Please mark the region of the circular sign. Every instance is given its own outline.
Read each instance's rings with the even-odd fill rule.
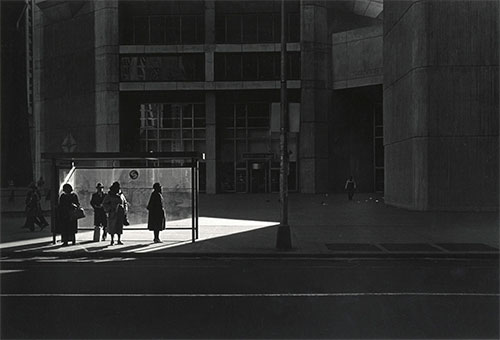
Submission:
[[[137,170],[131,170],[129,174],[130,178],[133,180],[137,179],[139,176],[139,174]]]

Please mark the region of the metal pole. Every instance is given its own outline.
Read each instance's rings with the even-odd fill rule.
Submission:
[[[196,189],[195,194],[196,200],[195,198],[196,207],[195,211],[196,215],[195,223],[196,229],[196,239],[200,238],[199,237],[199,230],[198,232],[199,226],[199,164],[200,164],[198,160],[196,160]]]
[[[191,203],[192,223],[192,243],[195,243],[196,236],[195,231],[195,217],[196,219],[195,212],[195,171],[194,158],[191,158]]]
[[[59,186],[58,182],[59,178],[58,169],[56,159],[52,158],[51,163],[51,191],[50,195],[51,215],[51,226],[52,236],[53,238],[51,243],[56,244],[56,229],[58,221],[57,222],[57,217]]]
[[[280,187],[280,224],[278,228],[276,247],[283,250],[292,249],[290,228],[288,224],[288,157],[289,159],[288,150],[288,118],[287,79],[286,68],[287,64],[286,45],[286,23],[285,0],[281,0],[281,78],[280,101]]]

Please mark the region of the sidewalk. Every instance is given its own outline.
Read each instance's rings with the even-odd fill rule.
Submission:
[[[345,195],[325,195],[291,194],[289,198],[289,221],[291,228],[293,250],[281,251],[275,248],[276,234],[280,208],[277,194],[228,194],[224,195],[200,195],[199,239],[192,244],[190,230],[168,230],[161,232],[162,244],[152,244],[152,233],[143,225],[134,225],[134,231],[126,228],[122,237],[123,245],[109,245],[109,241],[92,242],[92,230],[79,230],[76,245],[62,248],[59,242],[55,245],[51,244],[52,238],[50,231],[32,232],[20,228],[24,221],[22,217],[2,215],[0,250],[3,256],[86,256],[90,257],[185,256],[198,256],[329,257],[479,257],[498,258],[499,236],[498,212],[414,212],[387,206],[383,202],[383,198],[372,194],[358,194],[353,201],[348,201]],[[167,227],[175,227],[177,223],[168,223]]]

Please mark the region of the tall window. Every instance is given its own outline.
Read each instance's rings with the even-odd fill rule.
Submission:
[[[218,81],[227,81],[244,80],[248,81],[259,80],[280,80],[280,53],[215,53],[215,79]],[[288,73],[287,78],[291,80],[300,80],[300,52],[288,52]]]
[[[204,44],[204,15],[151,15],[149,16],[134,16],[132,19],[132,35],[125,43],[132,44],[144,44],[161,45],[184,44]]]
[[[374,173],[375,181],[375,192],[384,192],[384,154],[383,131],[383,111],[382,104],[376,104],[374,108],[374,135],[374,155],[375,175]]]
[[[218,43],[268,43],[279,42],[281,38],[281,13],[269,12],[267,13],[224,13],[216,16],[216,39]],[[287,13],[287,42],[296,42],[300,41],[300,16],[298,12]]]
[[[272,154],[273,156],[266,161],[263,169],[266,173],[265,177],[267,192],[274,192],[279,191],[279,133],[271,132],[271,103],[261,102],[226,104],[220,107],[219,132],[222,136],[222,142],[220,146],[219,155],[221,162],[218,169],[222,192],[252,192],[252,161],[243,156],[254,154]],[[297,190],[297,175],[296,171],[297,149],[296,137],[291,133],[290,142],[290,150],[294,150],[290,160],[289,190],[293,191]]]
[[[141,151],[190,151],[205,152],[206,145],[205,138],[205,107],[203,103],[147,103],[140,105],[140,137]]]
[[[120,81],[203,81],[205,77],[204,66],[204,54],[197,53],[191,54],[172,54],[152,56],[137,56],[131,55],[121,56],[120,61]]]

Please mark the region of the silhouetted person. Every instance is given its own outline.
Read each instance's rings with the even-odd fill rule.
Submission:
[[[121,241],[121,235],[123,231],[124,220],[127,207],[127,203],[125,197],[120,191],[120,185],[118,182],[114,182],[111,186],[108,193],[104,198],[103,203],[103,209],[108,213],[107,228],[107,232],[111,235],[111,240],[110,245],[114,245],[114,235],[117,234],[117,244],[123,244]]]
[[[98,232],[101,227],[103,228],[102,242],[106,240],[107,226],[107,217],[102,204],[104,200],[106,194],[102,191],[104,187],[102,183],[97,183],[96,188],[97,192],[92,195],[90,203],[94,210],[94,224],[95,228],[97,228],[95,232]],[[98,236],[100,235],[95,235]]]
[[[160,183],[154,183],[153,188],[154,191],[151,194],[149,202],[147,208],[149,212],[148,217],[148,229],[153,231],[154,235],[154,243],[161,243],[159,236],[160,231],[165,229],[166,218],[165,217],[165,212],[163,206],[162,188]]]
[[[49,225],[43,215],[41,205],[40,203],[41,197],[40,193],[35,183],[33,182],[29,184],[29,189],[26,196],[25,204],[26,220],[23,228],[27,228],[31,231],[34,231],[34,225],[37,224],[40,228],[42,230]]]
[[[58,219],[59,217],[58,226],[58,230],[60,231],[62,238],[63,246],[67,246],[70,240],[74,246],[76,242],[75,234],[77,233],[78,227],[78,223],[77,219],[72,219],[71,216],[73,212],[76,208],[80,207],[78,196],[74,193],[71,185],[67,183],[63,185],[63,191],[59,198],[58,213]]]
[[[349,200],[352,200],[354,193],[356,189],[356,183],[353,178],[353,176],[350,176],[345,185],[345,190],[347,191]]]

